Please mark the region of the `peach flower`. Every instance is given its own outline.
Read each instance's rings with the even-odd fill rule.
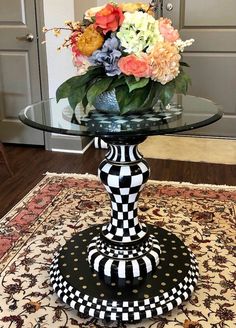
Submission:
[[[159,28],[160,32],[163,36],[165,40],[173,43],[180,38],[179,34],[177,30],[173,28],[172,23],[172,22],[170,19],[161,17],[159,20]]]
[[[152,9],[151,9],[149,4],[147,4],[139,2],[135,3],[130,3],[131,2],[127,3],[122,3],[118,4],[118,5],[124,13],[125,12],[134,12],[138,10],[142,10],[148,13],[153,16],[154,16],[154,13]]]
[[[156,45],[148,57],[149,57],[152,72],[151,73],[151,79],[159,82],[164,85],[174,79],[179,73],[179,69],[180,65],[179,62],[181,57],[176,46],[171,44],[168,42],[161,42],[156,44]]]
[[[118,65],[122,73],[126,75],[133,75],[133,76],[141,78],[142,77],[146,77],[146,78],[150,77],[151,72],[148,60],[148,56],[146,54],[142,54],[141,58],[133,54],[132,54],[125,57],[123,57],[118,61]]]

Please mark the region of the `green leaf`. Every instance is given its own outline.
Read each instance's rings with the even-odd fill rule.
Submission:
[[[119,104],[120,110],[121,115],[134,112],[141,112],[145,109],[146,109],[150,108],[148,103],[146,107],[144,109],[143,105],[145,102],[150,88],[147,84],[147,86],[142,88],[143,89],[137,89],[133,90],[130,94],[128,87],[126,86],[122,86],[117,88],[116,91],[117,100]]]
[[[82,104],[85,111],[88,104],[87,96],[85,95],[82,100]]]
[[[58,88],[56,92],[56,99],[58,103],[60,99],[71,97],[75,90],[88,83],[90,82],[93,77],[101,75],[105,71],[100,67],[92,67],[94,68],[90,68],[86,74],[79,76],[75,76],[67,80],[61,84]]]
[[[96,80],[91,86],[88,90],[87,93],[87,98],[89,103],[92,104],[97,96],[101,94],[102,92],[107,91],[107,90],[112,82],[112,77],[107,77],[99,80]]]
[[[186,94],[187,90],[187,85],[185,80],[183,79],[179,79],[175,81],[175,87],[176,93],[185,94]]]
[[[56,99],[58,103],[60,99],[67,98],[69,96],[71,87],[70,88],[70,84],[66,81],[64,83],[59,86],[56,92]]]
[[[180,62],[181,67],[182,66],[189,67],[191,66],[185,62]]]
[[[116,98],[119,105],[120,110],[122,110],[124,107],[126,102],[126,99],[130,98],[129,97],[129,90],[127,86],[128,85],[124,85],[116,87],[115,91],[116,95]]]
[[[125,79],[123,75],[121,78],[119,76],[115,78],[114,77],[110,85],[108,90],[110,91],[110,90],[114,89],[119,86],[125,85]]]
[[[176,93],[185,94],[187,93],[188,87],[188,86],[191,82],[191,80],[187,73],[185,73],[182,69],[180,73],[178,76],[177,76],[174,82],[175,82],[175,85]]]
[[[77,105],[83,98],[85,93],[86,87],[86,85],[82,85],[80,88],[76,88],[74,92],[68,96],[68,99],[69,103],[73,110],[75,109]]]
[[[126,76],[125,78],[126,84],[127,84],[129,88],[129,92],[131,92],[136,89],[145,87],[149,82],[149,78],[141,78],[138,80],[133,76]]]
[[[160,89],[159,98],[162,102],[164,106],[168,105],[173,97],[173,96],[175,92],[175,83],[176,82],[172,81],[164,85],[161,85],[160,83]]]
[[[160,83],[152,81],[150,81],[149,86],[149,93],[148,91],[146,99],[143,105],[144,108],[151,108],[156,104],[159,97],[160,87]]]

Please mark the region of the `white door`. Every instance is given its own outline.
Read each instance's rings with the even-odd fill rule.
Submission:
[[[43,132],[27,127],[18,120],[18,112],[27,105],[41,100],[41,91],[40,82],[37,37],[35,0],[0,0],[0,140],[6,142],[28,144],[43,145],[44,141]]]
[[[190,94],[211,99],[218,104],[222,105],[224,113],[224,117],[216,123],[204,128],[196,130],[192,133],[198,134],[236,138],[236,94],[235,90],[236,86],[236,1],[234,0],[170,0],[163,0],[163,16],[169,17],[180,31],[182,39],[194,38],[195,42],[191,47],[187,48],[184,54],[184,60],[191,66],[188,70],[192,80],[192,85],[189,91]]]

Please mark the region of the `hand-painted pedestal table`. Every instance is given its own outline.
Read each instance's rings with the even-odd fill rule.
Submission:
[[[66,101],[57,104],[54,100],[43,101],[29,106],[21,112],[20,119],[26,124],[42,130],[64,134],[84,136],[100,136],[109,146],[109,151],[99,167],[98,174],[110,197],[111,205],[111,219],[107,224],[100,226],[93,226],[72,237],[60,250],[54,257],[50,270],[51,280],[55,291],[63,301],[79,312],[100,319],[132,322],[158,315],[171,310],[188,298],[195,288],[199,274],[196,260],[192,252],[171,231],[167,231],[157,226],[146,225],[138,220],[138,197],[149,177],[149,165],[138,150],[138,145],[150,135],[167,134],[190,130],[210,124],[221,118],[222,112],[215,104],[208,100],[201,98],[189,96],[175,96],[176,102],[164,109],[156,106],[153,110],[142,115],[136,114],[125,116],[112,115],[100,113],[92,109],[86,114],[80,106],[73,112]]]

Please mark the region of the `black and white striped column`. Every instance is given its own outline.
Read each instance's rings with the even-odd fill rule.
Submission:
[[[140,223],[138,219],[138,197],[149,177],[149,166],[137,149],[137,144],[143,141],[143,139],[127,143],[124,140],[114,143],[110,140],[106,141],[109,145],[109,151],[105,159],[99,166],[98,174],[106,189],[111,199],[111,219],[109,223],[103,227],[100,235],[93,238],[88,248],[88,259],[94,270],[98,272],[101,276],[105,276],[114,279],[130,279],[145,275],[153,270],[159,264],[160,247],[158,242],[148,231],[145,225]]]

